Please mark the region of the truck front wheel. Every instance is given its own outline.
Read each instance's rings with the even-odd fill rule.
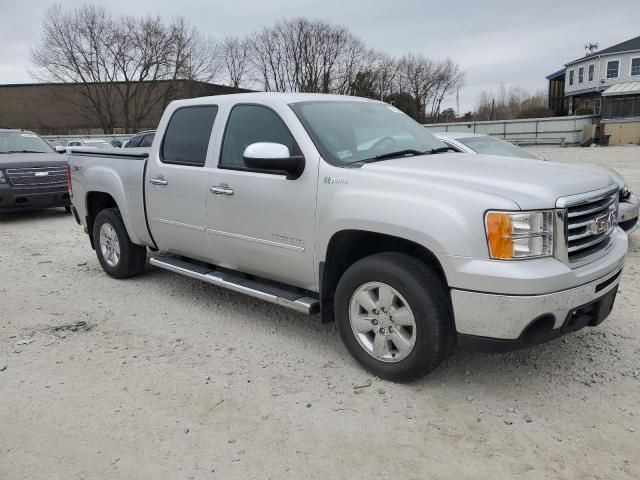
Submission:
[[[335,296],[335,317],[340,335],[350,353],[370,372],[382,378],[395,381],[409,381],[427,374],[432,371],[444,360],[451,350],[453,331],[450,305],[446,285],[428,266],[412,256],[395,252],[388,252],[370,256],[360,260],[349,267],[339,281]]]
[[[119,212],[117,208],[109,208],[100,211],[96,217],[93,227],[93,237],[98,259],[104,271],[112,277],[121,279],[130,277],[141,273],[144,269],[146,261],[146,248],[132,243],[129,238]]]

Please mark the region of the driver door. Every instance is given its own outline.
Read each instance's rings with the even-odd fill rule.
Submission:
[[[207,230],[211,254],[218,265],[309,289],[314,287],[314,252],[315,206],[317,186],[317,164],[311,159],[307,159],[306,167],[301,176],[294,180],[287,180],[285,175],[253,170],[245,166],[243,158],[244,150],[248,145],[259,142],[273,142],[287,146],[291,154],[301,153],[295,139],[278,113],[273,109],[263,105],[238,104],[234,106],[229,113],[217,166],[210,170],[208,181],[209,192],[206,199],[207,219]]]

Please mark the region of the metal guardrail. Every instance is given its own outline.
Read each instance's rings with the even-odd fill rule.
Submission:
[[[584,126],[590,125],[599,121],[599,117],[595,115],[586,115],[582,116],[573,116],[493,121],[459,122],[423,125],[432,132],[461,132],[485,134],[495,136],[516,143],[524,144],[528,143],[545,144],[577,144],[582,142],[582,133]]]
[[[135,134],[93,134],[91,135],[42,135],[41,137],[45,139],[45,140],[59,142],[63,144],[69,141],[74,140],[104,140],[108,142],[113,140],[117,140],[123,142],[123,143],[131,138]]]

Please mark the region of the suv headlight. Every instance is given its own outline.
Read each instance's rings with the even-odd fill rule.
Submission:
[[[0,184],[4,184],[7,183],[2,170],[0,170]]]
[[[485,214],[485,225],[490,257],[494,259],[507,260],[527,259],[545,257],[553,255],[553,211],[510,212],[490,211]]]

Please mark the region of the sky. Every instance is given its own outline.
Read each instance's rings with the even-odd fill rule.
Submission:
[[[585,42],[598,42],[601,49],[640,35],[640,0],[610,0],[606,2],[589,0],[531,0],[527,1],[461,0],[432,1],[426,0],[321,0],[272,0],[268,1],[230,0],[95,0],[95,4],[103,6],[115,14],[159,15],[167,20],[176,15],[183,15],[202,32],[220,38],[228,35],[243,36],[283,18],[302,16],[321,19],[346,26],[372,48],[397,56],[409,52],[420,53],[435,59],[453,58],[466,73],[465,85],[459,92],[460,109],[463,113],[474,108],[481,92],[499,90],[501,83],[508,87],[517,85],[532,91],[547,87],[545,76],[561,68],[567,62],[583,56]],[[29,70],[29,48],[39,39],[43,14],[53,2],[32,0],[0,0],[0,84],[34,82]],[[72,8],[88,2],[75,0],[62,0],[63,7]],[[448,99],[445,106],[457,107],[453,97]]]

